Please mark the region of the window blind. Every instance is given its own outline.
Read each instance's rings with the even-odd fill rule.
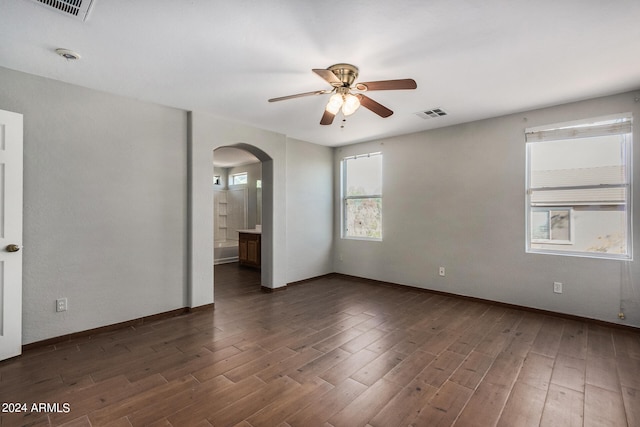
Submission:
[[[543,128],[530,128],[525,130],[525,139],[527,143],[532,142],[539,142],[582,138],[602,136],[627,134],[632,132],[632,121],[630,112],[613,117],[609,116],[590,120],[589,124],[585,122],[567,125],[566,123],[559,127],[548,126]]]

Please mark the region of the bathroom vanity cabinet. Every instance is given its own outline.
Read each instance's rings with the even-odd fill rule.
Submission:
[[[239,234],[239,245],[238,249],[239,255],[239,263],[242,265],[260,268],[261,264],[261,232],[258,230],[252,229],[254,230],[238,230]]]

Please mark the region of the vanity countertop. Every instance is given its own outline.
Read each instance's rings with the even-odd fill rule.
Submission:
[[[236,230],[240,233],[258,234],[261,234],[261,229],[238,229],[240,230]]]

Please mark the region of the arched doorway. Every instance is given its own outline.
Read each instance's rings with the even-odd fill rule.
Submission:
[[[214,170],[213,189],[213,194],[214,265],[235,263],[239,261],[246,263],[246,259],[238,259],[241,253],[247,258],[246,245],[240,245],[240,231],[245,236],[251,236],[255,246],[255,241],[258,237],[262,224],[262,187],[262,164],[258,158],[245,150],[234,147],[224,146],[215,149],[213,159]],[[259,250],[254,250],[252,259],[259,260]],[[251,230],[251,233],[244,233],[245,230]],[[244,251],[240,250],[239,246],[243,246]]]
[[[262,260],[261,278],[262,286],[272,289],[276,289],[286,286],[287,277],[286,260],[287,250],[286,227],[287,220],[286,201],[286,136],[272,132],[248,127],[198,112],[189,112],[187,116],[189,129],[187,157],[189,173],[187,207],[189,220],[187,224],[187,260],[185,305],[193,309],[204,308],[215,304],[212,283],[216,282],[213,276],[213,194],[212,190],[213,170],[213,150],[222,146],[235,146],[249,151],[262,161],[263,171],[263,209],[262,246],[264,253]],[[259,141],[259,148],[248,142]]]
[[[231,155],[237,155],[239,160],[237,166],[244,162],[251,162],[251,157],[261,164],[260,173],[260,190],[258,191],[255,177],[248,179],[247,198],[247,217],[244,223],[246,227],[254,228],[259,225],[262,233],[261,246],[261,285],[266,288],[270,288],[273,269],[273,161],[271,157],[260,149],[250,144],[242,143],[237,143],[214,148],[213,153],[214,170],[216,164],[221,165],[221,163],[216,161],[216,150],[220,157]],[[215,222],[222,219],[214,206],[213,226],[214,233],[221,228],[216,226]],[[226,175],[227,186],[232,176]],[[214,244],[214,264],[216,255],[216,248]],[[215,180],[218,175],[214,171],[214,188]],[[215,275],[213,283],[215,293]],[[232,229],[229,234],[233,239]],[[223,252],[218,249],[218,253]],[[229,250],[229,254],[234,253]],[[231,166],[230,162],[227,166]]]

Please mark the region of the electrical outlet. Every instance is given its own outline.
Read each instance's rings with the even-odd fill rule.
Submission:
[[[439,268],[439,276],[440,276],[444,277],[445,275],[445,267],[441,266]]]
[[[56,312],[62,312],[67,311],[68,305],[68,303],[67,298],[60,298],[56,300]]]
[[[563,284],[560,282],[554,282],[553,285],[553,292],[559,294],[561,294],[563,291]]]

